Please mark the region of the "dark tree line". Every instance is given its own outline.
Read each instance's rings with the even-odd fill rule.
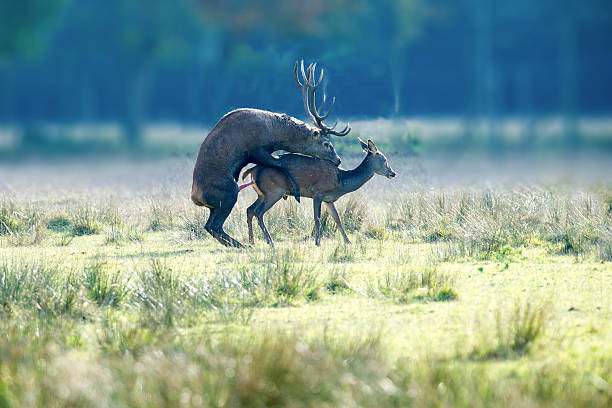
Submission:
[[[608,51],[612,30],[611,6],[604,0],[567,1],[435,0],[317,0],[306,2],[299,0],[150,0],[24,0],[0,2],[0,121],[27,125],[36,122],[119,121],[128,142],[138,144],[144,122],[151,120],[174,120],[210,124],[231,108],[252,106],[302,115],[299,96],[290,74],[295,59],[316,60],[328,70],[330,93],[338,96],[336,111],[341,116],[369,116],[450,114],[483,119],[491,125],[499,115],[563,114],[568,140],[576,138],[576,117],[582,113],[608,113],[612,108],[612,54]]]

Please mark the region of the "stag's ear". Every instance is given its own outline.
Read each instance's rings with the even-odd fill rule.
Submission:
[[[363,139],[358,138],[358,140],[363,150],[366,152],[369,150],[368,145],[367,143],[362,140]]]
[[[377,152],[378,150],[376,146],[372,140],[370,139],[368,139],[367,148],[373,153]]]

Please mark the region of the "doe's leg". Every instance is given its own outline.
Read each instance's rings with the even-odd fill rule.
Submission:
[[[326,202],[326,205],[331,215],[342,235],[344,239],[345,243],[349,244],[351,243],[343,227],[341,220],[335,207],[333,202]]]
[[[263,198],[260,196],[258,196],[257,200],[247,208],[247,215],[248,235],[250,244],[254,245],[254,236],[252,222],[255,212],[254,210],[263,202]]]
[[[315,227],[315,244],[320,247],[320,221],[321,205],[322,201],[321,200],[317,198],[313,198],[314,221]]]
[[[272,247],[274,246],[272,239],[268,231],[263,219],[263,215],[284,195],[284,190],[279,193],[267,195],[259,205],[254,209],[254,213],[257,218],[258,222],[263,233],[267,243]]]
[[[293,175],[280,159],[274,157],[269,153],[262,149],[259,149],[252,153],[251,154],[251,159],[257,164],[261,164],[267,166],[276,168],[282,171],[289,179],[292,185],[293,190],[293,194],[297,202],[300,202],[300,189]]]

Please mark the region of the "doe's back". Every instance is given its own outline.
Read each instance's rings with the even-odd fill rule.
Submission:
[[[336,190],[339,185],[339,169],[335,164],[329,161],[296,154],[285,154],[280,158],[294,176],[297,183],[300,187],[301,195],[312,198],[315,194],[319,194]],[[256,188],[262,195],[267,195],[271,192],[282,188],[288,196],[292,190],[291,183],[284,173],[277,169],[263,166],[256,166],[252,173]]]

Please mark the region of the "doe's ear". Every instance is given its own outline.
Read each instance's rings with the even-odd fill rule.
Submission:
[[[370,151],[374,153],[378,151],[377,147],[371,139],[368,139],[368,141],[367,146]]]
[[[362,149],[367,152],[369,149],[369,147],[367,143],[362,140],[363,139],[358,138],[358,140],[360,144]]]

